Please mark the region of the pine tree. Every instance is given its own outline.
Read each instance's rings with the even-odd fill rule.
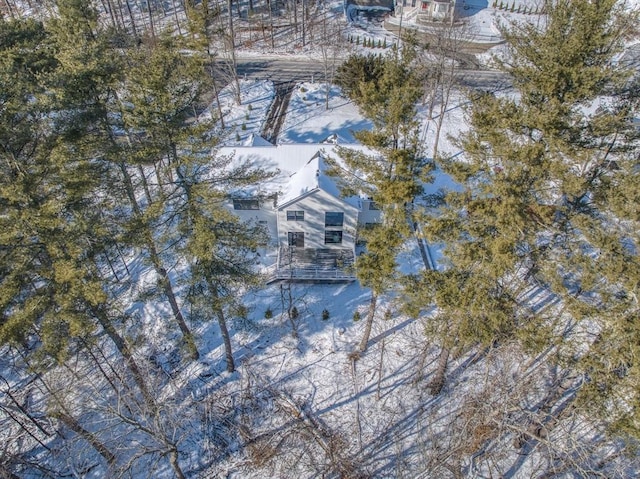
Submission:
[[[458,140],[465,159],[441,159],[441,166],[463,186],[463,190],[449,193],[438,217],[431,218],[424,227],[433,240],[448,242],[446,254],[453,270],[437,275],[468,274],[472,281],[460,286],[458,303],[464,314],[446,316],[448,329],[461,333],[471,317],[473,338],[513,338],[536,350],[552,346],[560,364],[579,374],[574,383],[590,413],[602,412],[610,424],[628,434],[638,435],[638,429],[629,413],[638,402],[634,345],[639,344],[636,328],[630,327],[629,319],[636,311],[630,300],[637,292],[638,257],[627,247],[631,230],[637,231],[637,214],[618,208],[620,195],[629,199],[626,180],[637,181],[637,133],[631,129],[630,114],[638,103],[629,89],[627,74],[611,61],[630,25],[613,0],[596,2],[545,2],[548,20],[543,28],[529,23],[513,25],[504,32],[510,55],[499,65],[513,77],[520,100],[483,95],[474,100],[468,112],[471,130]],[[533,280],[560,299],[562,308],[539,312],[518,302]],[[568,320],[595,333],[593,337],[575,338],[564,329]],[[475,312],[469,299],[473,297],[482,311],[491,311],[497,322]],[[450,311],[445,300],[439,300],[444,313]],[[477,294],[480,285],[488,294]]]
[[[415,133],[416,126],[415,119],[415,104],[420,95],[420,83],[413,64],[415,57],[415,49],[412,44],[408,43],[400,56],[395,51],[381,58],[368,60],[355,56],[354,62],[344,74],[339,73],[339,84],[347,85],[347,94],[356,104],[362,113],[373,122],[377,130],[376,134],[381,138],[389,138],[393,148],[398,148],[400,137],[409,138]],[[374,146],[381,141],[371,138],[363,143]]]
[[[64,119],[56,118],[49,109],[58,107],[49,95],[66,64],[59,60],[56,70],[49,70],[31,79],[54,81],[51,85],[32,83],[29,101],[40,113],[30,121],[31,136],[12,139],[24,142],[18,151],[6,142],[3,151],[18,162],[2,161],[7,167],[2,180],[10,181],[3,190],[3,248],[6,253],[3,257],[2,269],[7,273],[2,285],[3,322],[0,337],[3,343],[27,344],[34,334],[38,341],[37,354],[63,361],[77,339],[88,338],[101,327],[113,341],[129,365],[134,380],[147,401],[153,400],[127,346],[113,326],[108,300],[101,277],[92,265],[106,242],[106,231],[102,228],[98,213],[105,207],[100,202],[104,195],[97,194],[103,184],[104,172],[102,163],[93,160],[93,142],[78,133],[79,125],[68,125]],[[39,91],[46,91],[46,96],[32,96]],[[55,117],[60,128],[51,123]],[[3,129],[8,126],[3,117]],[[30,89],[23,85],[25,94]]]
[[[189,275],[184,281],[189,287],[188,299],[200,316],[217,320],[224,340],[228,370],[233,372],[234,366],[226,315],[239,297],[236,293],[255,282],[253,253],[262,237],[260,228],[243,224],[223,206],[231,189],[242,188],[264,179],[269,175],[246,165],[233,165],[231,158],[212,159],[211,152],[216,140],[212,135],[214,124],[205,121],[189,122],[194,103],[209,83],[200,59],[181,55],[173,38],[164,37],[153,46],[141,45],[139,51],[130,52],[131,59],[122,100],[124,128],[129,134],[136,161],[155,170],[159,185],[147,194],[150,201],[145,212],[138,215],[146,224],[143,228],[147,246],[154,244],[159,233],[157,226],[164,223],[166,231],[161,235],[177,247],[164,253],[183,260],[189,267]],[[178,303],[169,296],[172,289],[159,255],[149,249],[153,265],[166,279],[165,288],[175,313],[179,312]],[[185,339],[196,355],[195,343],[183,320],[181,326]],[[137,135],[136,131],[145,131],[145,136]],[[135,194],[129,198],[135,203]]]
[[[157,274],[161,288],[171,307],[172,312],[183,335],[183,339],[190,357],[197,358],[198,354],[194,339],[181,310],[169,272],[165,266],[165,261],[159,252],[164,249],[158,240],[162,232],[158,230],[158,224],[166,224],[170,230],[174,225],[164,216],[174,189],[172,171],[178,155],[179,144],[188,139],[190,130],[186,123],[202,87],[207,84],[201,63],[198,59],[187,58],[180,54],[174,41],[168,37],[161,37],[153,45],[141,44],[138,49],[129,51],[127,61],[129,66],[120,98],[121,116],[128,141],[122,152],[129,159],[119,167],[134,214],[130,227],[138,229],[137,233],[130,229],[128,237],[143,239],[137,244],[146,250],[150,262]],[[136,186],[131,172],[138,168],[137,178],[147,199],[146,205],[142,205],[136,195]],[[155,188],[149,188],[145,171],[150,168],[154,170],[158,180]],[[165,256],[173,253],[168,250]]]
[[[356,259],[356,274],[361,284],[371,289],[371,300],[363,337],[358,348],[358,354],[366,350],[374,319],[378,298],[394,284],[398,277],[396,259],[399,249],[412,235],[412,204],[422,190],[422,184],[429,180],[430,167],[423,160],[416,136],[415,103],[419,95],[417,80],[411,65],[414,58],[412,51],[408,47],[400,58],[393,54],[384,58],[379,65],[357,57],[352,59],[355,75],[343,76],[343,81],[354,82],[358,75],[366,75],[351,91],[351,96],[364,114],[374,122],[373,131],[362,131],[355,134],[359,141],[372,149],[373,155],[338,147],[337,152],[345,165],[332,161],[329,173],[337,177],[344,195],[364,194],[372,198],[382,211],[383,222],[362,232],[362,237],[367,243],[367,251]]]
[[[378,56],[355,54],[350,56],[337,68],[336,78],[336,82],[341,88],[344,94],[353,99],[358,95],[360,82],[369,82],[380,76],[383,64],[383,59]]]
[[[248,164],[235,164],[233,158],[221,157],[212,159],[210,144],[207,140],[197,144],[194,128],[189,143],[184,145],[172,163],[181,196],[180,202],[172,203],[171,207],[176,213],[183,246],[181,252],[190,268],[190,292],[188,300],[203,318],[213,317],[218,322],[224,342],[227,370],[233,373],[235,366],[227,318],[229,312],[237,308],[243,293],[259,284],[259,276],[255,270],[257,248],[267,241],[266,231],[259,225],[244,222],[223,206],[233,192],[243,190],[269,178],[272,174]],[[206,137],[208,125],[200,125],[200,134]]]

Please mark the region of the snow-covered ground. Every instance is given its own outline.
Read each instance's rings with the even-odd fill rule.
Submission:
[[[201,361],[179,370],[167,394],[180,383],[208,421],[191,432],[186,426],[178,440],[181,466],[195,477],[266,478],[338,477],[328,465],[335,460],[359,474],[342,476],[386,478],[452,477],[450,467],[469,477],[483,477],[479,471],[492,467],[512,478],[533,477],[545,453],[520,456],[520,450],[507,443],[493,465],[482,464],[483,457],[468,457],[464,452],[493,436],[493,426],[522,405],[520,394],[530,385],[532,361],[515,348],[496,357],[489,353],[482,361],[466,356],[451,358],[446,388],[438,398],[429,395],[426,386],[433,373],[439,351],[425,336],[429,314],[415,320],[403,313],[392,295],[381,297],[368,351],[355,363],[350,357],[361,337],[371,294],[356,283],[344,284],[303,284],[266,286],[245,296],[246,311],[232,319],[230,331],[238,369],[234,374],[226,373],[221,335],[215,322],[201,323],[191,318],[190,324],[197,332]],[[334,85],[330,89],[328,110],[325,104],[326,84],[306,83],[296,86],[277,142],[282,143],[320,143],[334,135],[339,143],[353,143],[353,132],[372,126]],[[241,104],[238,106],[229,87],[219,95],[225,122],[230,131],[222,141],[229,146],[250,145],[260,134],[275,92],[272,84],[266,81],[241,81]],[[449,135],[456,136],[465,128],[463,110],[466,98],[457,92],[449,102],[440,137],[439,153],[453,155],[458,153]],[[142,323],[161,354],[171,355],[176,334],[167,328],[169,311],[141,310]],[[490,1],[468,0],[461,2],[465,12],[490,35],[495,34],[495,22],[511,12],[495,12]],[[436,119],[427,120],[425,106],[418,107],[426,156],[432,155]],[[401,256],[403,271],[422,267],[417,248],[409,244]],[[455,186],[448,177],[436,173],[436,182],[426,186],[427,194]],[[171,470],[157,465],[137,477],[171,477]],[[365,30],[353,28],[376,39],[388,38],[379,26],[371,25]],[[585,443],[596,434],[578,421],[573,423]],[[299,312],[297,318],[289,318],[290,300]],[[203,115],[216,115],[217,105],[213,103]],[[232,437],[228,422],[242,433]],[[515,2],[535,5],[535,0]],[[364,319],[354,320],[356,311]]]
[[[437,398],[430,397],[424,386],[434,368],[438,350],[430,346],[425,337],[427,314],[416,320],[404,314],[392,295],[381,297],[368,351],[355,363],[350,356],[361,339],[370,298],[370,292],[357,283],[269,285],[244,297],[249,310],[244,318],[235,318],[232,327],[232,339],[238,362],[238,372],[224,380],[224,352],[217,326],[211,323],[198,326],[203,363],[198,371],[212,377],[206,391],[218,388],[249,411],[245,424],[255,436],[266,435],[272,445],[284,440],[287,447],[277,449],[277,459],[261,461],[245,449],[230,455],[216,467],[216,477],[320,477],[312,461],[326,462],[322,449],[301,451],[303,442],[293,445],[286,443],[283,431],[291,424],[292,412],[285,407],[288,400],[320,425],[327,436],[341,441],[340,457],[365,477],[418,477],[442,445],[464,440],[450,435],[452,427],[465,427],[443,419],[458,408],[456,399],[445,394]],[[333,85],[326,109],[326,84],[309,82],[297,85],[292,95],[278,143],[321,143],[333,135],[341,144],[354,141],[352,132],[372,126]],[[467,357],[453,359],[447,389],[467,389],[469,396],[486,394],[491,387],[489,369],[510,369],[516,378],[519,366],[514,355],[513,362],[507,365],[492,360],[473,366]],[[457,93],[450,101],[441,133],[440,150],[449,154],[458,153],[448,137],[464,129],[463,110],[465,97]],[[400,257],[403,272],[416,271],[424,267],[416,245],[408,244]],[[419,109],[427,157],[432,149],[436,120],[426,120],[426,106]],[[449,178],[436,172],[434,184],[426,185],[426,192],[455,187]],[[267,85],[243,82],[243,96],[250,104],[252,91],[268,92]],[[228,107],[233,118],[242,119],[247,107]],[[259,134],[260,121],[248,124],[244,135]],[[289,297],[299,312],[298,318],[288,318]],[[515,477],[532,467],[527,463],[514,467]],[[503,399],[506,403],[515,400],[505,392]],[[356,312],[364,319],[358,321],[353,318]],[[511,462],[519,460],[514,452]]]

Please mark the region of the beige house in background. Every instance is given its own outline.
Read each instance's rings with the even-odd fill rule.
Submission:
[[[415,19],[416,22],[420,24],[445,23],[453,24],[456,16],[456,0],[395,0],[395,7],[392,14],[397,18],[408,20]]]
[[[419,9],[417,15],[418,21],[429,22],[453,22],[455,13],[456,0],[419,0]]]

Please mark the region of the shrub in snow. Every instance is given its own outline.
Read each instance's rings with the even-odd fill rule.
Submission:
[[[241,304],[236,307],[236,315],[241,318],[246,319],[248,318],[249,309],[245,305]]]
[[[247,128],[245,123],[242,123],[241,128],[244,132]]]
[[[304,93],[308,90],[304,87],[300,87],[300,92],[302,93]]]
[[[329,319],[330,315],[328,310],[327,309],[323,309],[322,314],[322,321],[323,319],[325,321]]]
[[[253,107],[252,108],[252,104],[248,104],[247,107],[248,110],[251,111],[252,111]]]
[[[360,320],[361,319],[359,311],[355,311],[353,315],[353,321],[356,322]]]
[[[273,317],[273,313],[270,307],[268,307],[264,314],[265,319],[271,319]]]
[[[192,335],[187,335],[182,337],[182,346],[187,356],[191,358],[198,358],[198,351],[194,339]]]
[[[299,313],[296,307],[294,305],[291,309],[290,314],[291,319],[297,319],[299,315]]]
[[[240,141],[240,136],[238,132],[236,131],[235,135],[235,139],[236,141]]]

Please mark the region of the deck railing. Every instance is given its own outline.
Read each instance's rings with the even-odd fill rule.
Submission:
[[[311,267],[297,268],[293,267],[281,268],[274,267],[269,268],[266,274],[266,283],[288,280],[293,281],[354,281],[356,278],[354,273],[343,270],[339,268],[329,268]]]
[[[353,257],[345,262],[341,259],[333,258],[336,264],[333,266],[321,263],[316,265],[308,263],[295,264],[295,259],[289,255],[290,251],[285,247],[281,247],[278,251],[276,264],[270,266],[264,270],[266,284],[278,281],[354,281],[356,278],[352,267],[353,263]],[[281,261],[285,257],[289,261]]]

